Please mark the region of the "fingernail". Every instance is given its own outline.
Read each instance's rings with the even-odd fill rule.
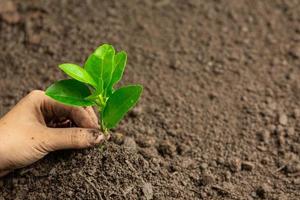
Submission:
[[[96,145],[100,143],[104,140],[105,137],[101,131],[97,129],[92,129],[90,130],[89,131],[90,134],[89,139],[91,144]]]

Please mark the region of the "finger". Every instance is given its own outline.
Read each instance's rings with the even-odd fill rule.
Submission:
[[[85,109],[89,114],[89,115],[92,119],[94,122],[94,123],[98,124],[98,118],[93,108],[94,107],[86,107]]]
[[[47,128],[46,130],[47,138],[43,139],[42,138],[41,145],[48,151],[52,151],[64,149],[78,149],[91,147],[96,145],[99,144],[105,140],[105,136],[97,129],[72,128]]]
[[[88,108],[69,106],[65,105],[58,102],[45,95],[44,91],[40,91],[36,90],[36,91],[31,92],[28,98],[31,103],[38,106],[45,120],[45,121],[49,121],[54,118],[68,118],[72,120],[78,127],[87,128],[99,128],[96,115],[93,111],[92,107],[86,107]]]
[[[71,118],[75,123],[78,127],[89,128],[99,128],[98,121],[97,117],[92,107],[85,107],[87,108],[79,107],[73,107],[73,109],[71,110],[69,118]]]

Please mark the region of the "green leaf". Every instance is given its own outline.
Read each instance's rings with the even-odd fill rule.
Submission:
[[[100,98],[100,96],[102,93],[96,90],[95,90],[90,93],[93,93],[89,96],[85,98],[85,99],[94,101]]]
[[[69,63],[67,63],[59,65],[59,68],[63,71],[68,75],[73,78],[81,82],[90,84],[91,85],[95,87],[97,86],[96,82],[94,80],[89,74],[89,73],[79,66],[78,65]]]
[[[113,48],[109,50],[104,57],[103,62],[103,72],[102,76],[103,84],[103,88],[104,90],[108,87],[111,80],[114,67],[114,59],[115,51]]]
[[[115,57],[114,62],[115,65],[110,84],[110,88],[113,88],[114,85],[121,80],[126,64],[127,60],[127,56],[126,52],[122,51],[118,53],[117,53]]]
[[[91,93],[89,89],[85,84],[73,79],[69,79],[65,80],[62,80],[55,83],[49,87],[46,91],[46,95],[64,104],[74,106],[89,106],[94,105],[94,102],[84,99],[87,97],[92,94]]]
[[[94,52],[93,54],[97,56],[99,58],[103,60],[103,59],[107,52],[108,51],[112,48],[114,48],[110,45],[108,44],[104,44],[100,46],[99,46]]]
[[[114,61],[115,51],[112,45],[104,44],[103,44],[95,50],[94,55],[101,59],[102,61],[102,70],[103,70],[101,75],[102,75],[101,77],[103,81],[103,90],[106,90],[107,86],[108,87],[112,77],[112,75],[114,68]]]
[[[96,94],[92,94],[84,99],[94,101],[97,100],[99,98],[99,94],[95,93]]]
[[[142,86],[138,85],[131,85],[129,86],[123,87],[117,90],[110,96],[102,113],[102,119],[104,123],[105,127],[109,129],[115,127],[117,124],[124,116],[137,102],[141,94],[143,89]]]
[[[85,63],[84,68],[94,80],[95,81],[97,85],[96,87],[97,91],[101,93],[103,90],[103,83],[102,76],[103,70],[102,59],[95,55],[96,54],[91,54]]]
[[[103,80],[100,78],[99,77],[97,89],[97,93],[101,94],[103,91]]]

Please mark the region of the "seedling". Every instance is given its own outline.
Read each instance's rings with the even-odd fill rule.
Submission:
[[[107,44],[103,44],[94,51],[87,59],[83,67],[75,64],[67,63],[59,65],[59,68],[67,74],[72,79],[61,80],[51,85],[46,91],[46,95],[64,104],[74,106],[96,106],[99,113],[99,124],[103,132],[107,134],[110,128],[114,128],[125,115],[137,102],[142,92],[143,88],[141,85],[129,85],[115,89],[115,85],[121,80],[126,64],[127,58],[127,54],[123,51],[116,53],[112,45]]]

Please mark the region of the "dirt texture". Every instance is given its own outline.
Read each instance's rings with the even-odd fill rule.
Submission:
[[[132,0],[123,1],[115,0],[76,0],[14,1],[0,0],[0,115],[6,113],[16,102],[33,89],[44,89],[57,79],[65,78],[56,66],[61,63],[70,62],[82,64],[93,49],[103,43],[111,43],[119,50],[128,51],[128,64],[122,83],[140,83],[145,86],[141,102],[120,124],[105,149],[96,148],[87,150],[54,152],[34,165],[13,172],[0,180],[0,199],[134,199],[257,199],[300,200],[300,0],[227,0],[154,0],[150,1]]]

